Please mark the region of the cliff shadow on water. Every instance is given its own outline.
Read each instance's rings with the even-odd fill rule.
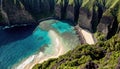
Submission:
[[[4,30],[0,29],[0,46],[8,44],[16,41],[24,39],[31,35],[36,27],[36,25],[31,26],[33,25],[30,25],[26,26],[20,26],[11,28],[5,29]]]

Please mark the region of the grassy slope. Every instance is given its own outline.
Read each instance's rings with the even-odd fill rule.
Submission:
[[[66,69],[64,68],[71,69],[77,69],[84,68],[87,62],[91,60],[95,63],[98,64],[99,68],[100,69],[106,69],[104,68],[109,69],[107,68],[112,69],[114,69],[118,63],[118,59],[120,56],[119,57],[120,53],[120,37],[119,39],[117,35],[116,35],[109,40],[102,42],[103,41],[96,43],[98,44],[92,45],[85,45],[77,46],[74,50],[70,51],[64,55],[63,55],[56,59],[51,59],[42,63],[43,64],[38,64],[32,68],[35,69],[51,69],[55,67],[59,69]],[[110,53],[112,54],[108,56],[109,53]]]
[[[42,63],[43,64],[38,64],[33,67],[33,69],[50,69],[54,68],[61,69],[75,69],[84,68],[87,62],[91,60],[95,63],[98,64],[99,68],[100,69],[114,69],[117,64],[118,64],[118,60],[120,53],[120,37],[119,39],[117,35],[116,35],[109,40],[105,41],[99,41],[97,44],[93,45],[85,45],[77,46],[74,50],[70,51],[64,55],[60,56],[60,57],[55,59],[51,59]],[[117,16],[118,21],[120,24],[120,4],[119,6],[115,6],[120,3],[120,1],[118,0],[104,0],[106,1],[105,4],[106,9],[103,14],[103,16],[113,16],[114,13],[116,17]],[[93,5],[95,2],[95,0],[83,0],[82,6],[83,8],[87,8],[90,12],[92,10],[93,6]],[[98,0],[98,2],[102,5],[104,4],[102,0]],[[104,40],[104,36],[100,36],[102,37],[98,37],[98,39],[103,40]],[[70,0],[69,4],[72,4],[73,0]],[[117,8],[117,11],[112,10],[114,9]],[[57,4],[61,3],[60,2],[60,0],[59,0]],[[109,54],[111,55],[108,55]],[[107,62],[104,62],[105,61]]]
[[[92,11],[93,7],[93,3],[94,4],[96,0],[83,0],[82,7],[88,9],[90,11]]]
[[[113,7],[114,9],[117,3],[120,4],[120,0],[104,0],[107,2],[105,3],[106,11],[102,14],[105,16],[111,16],[112,14],[111,15],[111,10]],[[96,1],[97,3],[97,0],[82,0],[83,2],[82,1],[82,6],[80,7],[88,9],[90,11],[92,11],[93,7],[93,5]],[[34,17],[37,19],[49,17],[50,16],[55,14],[53,13],[49,13],[37,14],[31,13],[33,16]],[[69,5],[74,4],[74,0],[67,0],[69,1]],[[18,0],[19,2],[20,7],[23,8],[24,8],[24,5]],[[103,0],[98,0],[98,4],[99,2],[102,6],[103,4]],[[56,4],[60,4],[62,0],[58,0],[56,3]],[[120,23],[120,18],[119,20],[120,16],[119,14],[120,14],[119,12],[117,15],[118,17],[119,15],[118,19]],[[15,0],[13,0],[14,4],[15,4],[18,2]],[[119,8],[119,10],[120,10],[120,9]],[[1,19],[1,18],[0,17],[0,19]]]
[[[112,9],[119,8],[120,10],[120,8],[115,6],[118,4],[120,4],[120,0],[108,0],[105,5],[106,9],[107,9],[104,13],[103,15],[106,16],[111,16],[112,14],[111,10],[112,11],[114,10]]]
[[[119,4],[118,14],[117,12],[117,18],[119,24],[120,22],[120,6]],[[119,3],[120,5],[120,0]]]

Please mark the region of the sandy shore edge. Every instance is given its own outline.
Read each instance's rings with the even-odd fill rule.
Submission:
[[[28,59],[23,62],[18,66],[16,66],[18,67],[14,69],[32,69],[33,66],[38,63],[41,63],[51,58],[57,58],[61,55],[65,54],[65,51],[64,46],[61,40],[60,39],[62,38],[59,37],[55,31],[51,30],[49,31],[49,35],[52,41],[52,45],[54,46],[54,50],[55,50],[53,55],[43,55],[45,54],[41,52],[38,54],[30,56]],[[88,44],[95,44],[94,37],[93,39],[92,33],[84,29],[80,28],[81,32],[83,35],[83,36]]]
[[[86,30],[81,28],[81,31],[85,40],[88,44],[95,44],[95,43],[92,33]]]
[[[19,65],[14,69],[32,69],[33,66],[38,63],[41,63],[51,58],[58,58],[59,56],[64,54],[65,52],[63,45],[64,46],[62,43],[61,39],[57,34],[55,31],[51,30],[49,32],[49,35],[52,41],[51,42],[53,43],[51,43],[54,47],[53,46],[54,50],[55,50],[53,55],[44,55],[44,53],[40,52],[39,54],[33,55],[31,56]]]

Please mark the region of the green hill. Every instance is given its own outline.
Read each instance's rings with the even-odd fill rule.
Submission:
[[[88,66],[90,67],[91,65],[91,68],[87,68],[88,69],[98,69],[96,68],[101,69],[116,69],[114,68],[118,69],[116,68],[119,67],[120,57],[120,37],[117,36],[119,35],[116,35],[114,36],[110,39],[106,41],[101,41],[99,42],[94,45],[80,45],[75,48],[75,49],[70,51],[64,55],[60,56],[59,58],[53,59],[49,59],[49,60],[44,62],[40,64],[35,65],[33,68],[34,69],[86,69],[86,67]],[[91,63],[92,61],[92,65]]]
[[[96,69],[120,69],[120,0],[1,0],[0,3],[0,26],[7,26],[18,25],[22,26],[22,24],[31,25],[38,24],[40,20],[52,17],[53,18],[55,18],[61,20],[71,21],[73,26],[79,25],[79,27],[86,29],[95,34],[96,38],[98,41],[96,44],[92,45],[78,45],[75,49],[70,51],[64,55],[60,56],[60,57],[55,59],[51,59],[42,63],[43,64],[38,64],[33,67],[33,69],[93,69],[91,68]]]

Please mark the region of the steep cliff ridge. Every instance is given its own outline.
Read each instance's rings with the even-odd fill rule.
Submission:
[[[53,13],[53,9],[54,11],[55,4],[54,0],[20,0],[23,4],[24,5],[26,10],[33,16],[34,19],[35,17],[35,20],[38,20],[42,18],[47,18],[47,17],[52,15]]]
[[[97,34],[96,38],[98,39],[98,43],[97,43],[94,45],[82,45],[78,46],[73,50],[70,51],[64,55],[59,57],[60,58],[52,59],[48,60],[41,64],[37,64],[33,69],[52,69],[61,68],[61,69],[65,68],[69,69],[76,68],[74,69],[80,68],[85,69],[89,69],[93,67],[95,69],[99,68],[108,69],[115,69],[115,67],[119,69],[119,63],[118,61],[120,57],[119,54],[120,56],[120,0],[0,0],[0,24],[0,28],[2,28],[1,26],[10,26],[14,27],[13,25],[21,26],[25,24],[25,26],[28,25],[32,25],[40,23],[38,22],[47,18],[56,18],[62,20],[71,21],[74,26],[79,28],[80,27],[88,30],[92,33],[95,33],[95,35]]]
[[[101,42],[96,43],[98,44],[92,45],[80,45],[75,48],[75,49],[70,51],[63,55],[58,58],[54,59],[50,59],[40,64],[36,64],[33,68],[34,69],[119,69],[119,64],[120,66],[119,62],[120,54],[120,38],[118,38],[118,35],[113,36],[110,40],[109,40]]]
[[[101,32],[107,36],[108,35],[109,35],[108,39],[117,32],[118,27],[118,23],[120,23],[120,4],[119,6],[120,0],[1,0],[0,3],[0,25],[12,25],[31,24],[40,23],[38,22],[41,18],[42,19],[50,17],[53,17],[64,20],[68,20],[73,22],[73,25],[75,25],[79,24],[80,27],[90,30],[92,32],[97,32],[95,31]],[[112,35],[110,34],[111,32],[113,33]]]
[[[110,37],[107,37],[108,39],[113,36],[112,35],[116,34],[116,32],[118,27],[119,19],[118,19],[119,18],[119,15],[118,14],[119,14],[119,9],[120,9],[120,0],[112,1],[112,0],[109,0],[108,1],[104,3],[104,7],[105,9],[103,10],[103,14],[99,24],[97,28],[98,29],[98,31],[103,32],[106,35],[110,36]],[[110,34],[110,33],[112,33]],[[111,34],[113,34],[111,35]]]
[[[3,0],[2,3],[1,7],[2,5],[1,9],[2,7],[1,11],[5,12],[3,13],[1,12],[5,20],[5,23],[6,21],[8,25],[14,25],[19,24],[17,25],[26,24],[35,23],[35,21],[31,15],[30,13],[29,15],[29,12],[25,10],[24,6],[20,1],[16,0],[11,0],[13,1],[7,0]],[[7,19],[9,20],[6,20]]]

